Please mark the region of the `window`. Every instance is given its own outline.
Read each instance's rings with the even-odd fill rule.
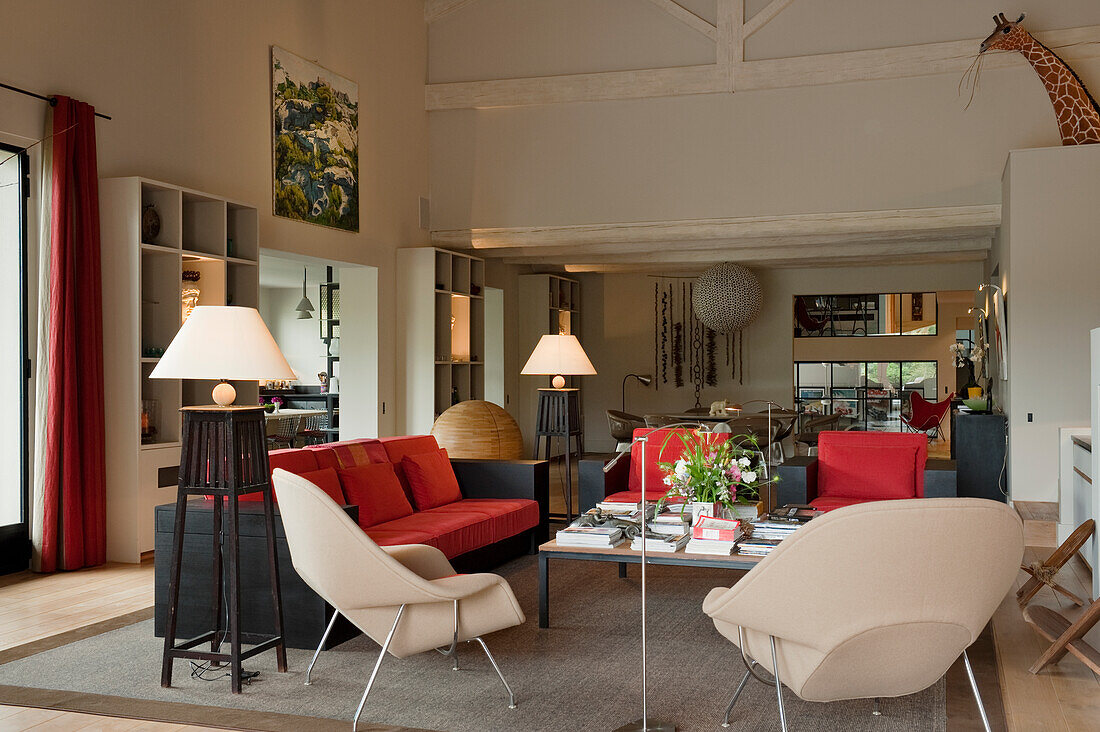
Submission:
[[[803,295],[794,297],[794,334],[795,338],[816,337],[902,335],[935,335],[937,331],[937,305],[936,292],[926,293],[903,293],[836,295]]]
[[[0,401],[16,418],[4,420],[0,429],[0,573],[25,570],[29,554],[27,511],[27,375],[25,266],[27,238],[27,196],[29,189],[27,154],[20,149],[0,144],[0,275],[0,351],[4,354],[0,361]]]
[[[858,428],[875,431],[901,431],[900,415],[909,408],[909,393],[916,390],[932,402],[937,399],[937,361],[890,361],[885,362],[798,362],[794,364],[794,401],[798,411],[812,415],[841,415],[836,429]]]

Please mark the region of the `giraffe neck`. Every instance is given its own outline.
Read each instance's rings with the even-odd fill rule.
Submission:
[[[1019,50],[1032,66],[1046,88],[1056,116],[1064,145],[1083,144],[1100,142],[1100,108],[1076,73],[1058,56],[1029,35],[1026,43]]]
[[[1027,43],[1019,52],[1028,60],[1044,85],[1057,113],[1075,100],[1086,99],[1096,113],[1100,114],[1097,104],[1076,74],[1059,56],[1030,36]]]

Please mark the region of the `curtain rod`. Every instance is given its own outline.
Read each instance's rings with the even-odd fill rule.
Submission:
[[[51,106],[55,106],[57,101],[55,97],[47,96],[39,94],[23,89],[0,82],[0,88],[6,89],[47,102]],[[108,120],[113,119],[110,116],[96,112],[94,116]]]

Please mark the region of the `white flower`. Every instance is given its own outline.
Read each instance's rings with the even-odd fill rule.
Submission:
[[[742,481],[745,483],[752,483],[756,481],[757,477],[756,472],[752,471],[742,471]]]
[[[663,481],[665,485],[672,486],[674,482],[673,476],[671,475],[666,475]]]
[[[751,464],[751,460],[747,457],[740,457],[737,462],[741,468],[748,468]]]
[[[687,476],[688,470],[686,461],[680,458],[675,464],[674,471],[675,477],[683,478]]]

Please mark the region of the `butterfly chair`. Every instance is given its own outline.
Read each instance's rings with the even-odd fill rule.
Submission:
[[[434,649],[454,659],[454,669],[458,668],[456,652],[459,641],[479,643],[508,693],[510,708],[515,708],[515,696],[481,636],[524,623],[526,619],[507,581],[495,574],[457,574],[441,550],[424,544],[379,547],[325,492],[307,480],[278,468],[273,473],[273,482],[293,566],[304,582],[336,610],[306,671],[306,685],[311,684],[310,673],[338,616],[342,614],[366,635],[382,646],[353,719],[354,730],[386,653],[399,659]]]
[[[799,326],[808,334],[813,334],[824,335],[824,329],[829,325],[829,320],[828,316],[821,320],[815,319],[810,313],[804,297],[797,297],[795,310],[797,319]]]
[[[940,402],[930,402],[917,391],[911,391],[910,396],[910,415],[901,415],[901,422],[908,429],[914,432],[924,432],[930,440],[936,437],[943,439],[941,424],[955,395],[952,393]]]
[[[746,671],[727,708],[722,726],[729,727],[730,713],[751,676],[775,688],[782,730],[787,730],[783,685],[804,701],[821,702],[867,698],[898,697],[922,691],[935,683],[961,655],[986,731],[991,730],[966,650],[977,638],[1016,579],[1024,548],[1022,523],[1013,509],[997,501],[963,498],[876,501],[838,509],[815,519],[785,540],[733,587],[712,589],[703,602],[703,611],[712,618],[719,633],[739,647]]]

